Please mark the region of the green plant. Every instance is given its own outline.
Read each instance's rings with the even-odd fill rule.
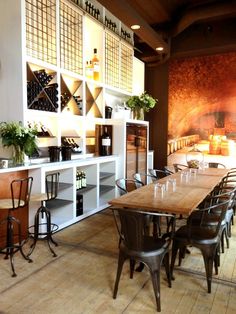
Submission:
[[[139,108],[144,110],[146,112],[155,107],[155,106],[158,101],[158,100],[154,98],[150,95],[145,92],[138,96],[136,95],[132,96],[127,100],[126,105],[132,110],[139,109]]]
[[[24,127],[22,123],[23,122],[1,122],[0,125],[0,136],[2,140],[2,143],[3,147],[11,147],[11,146],[19,151],[20,151],[28,156],[30,156],[34,153],[37,148],[37,130],[36,126],[30,127]]]

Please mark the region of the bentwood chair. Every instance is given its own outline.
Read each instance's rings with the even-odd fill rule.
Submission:
[[[224,220],[226,212],[231,202],[231,197],[223,202],[220,201],[220,197],[218,196],[212,196],[208,199],[210,206],[194,211],[189,217],[186,225],[180,227],[176,232],[173,239],[171,265],[171,271],[172,279],[174,279],[173,272],[177,253],[179,250],[179,265],[187,246],[192,246],[198,248],[201,252],[203,256],[205,267],[208,293],[211,293],[211,284],[212,280],[213,264],[215,265],[215,271],[218,275],[219,257],[219,249],[221,240],[222,228],[222,221]],[[214,212],[218,212],[217,216]]]
[[[135,173],[133,176],[134,180],[138,181],[141,185],[143,185],[156,181],[156,178],[149,174],[143,173]]]
[[[133,279],[134,268],[135,262],[138,261],[146,265],[150,272],[151,277],[156,301],[157,311],[161,311],[160,296],[160,276],[162,261],[164,264],[168,282],[168,286],[171,287],[171,280],[169,268],[169,253],[172,235],[173,235],[173,230],[168,234],[159,238],[155,238],[144,233],[145,219],[146,215],[154,216],[155,215],[173,217],[172,215],[158,214],[143,212],[140,210],[130,210],[126,209],[112,208],[114,215],[117,228],[121,239],[122,239],[121,244],[119,247],[119,254],[117,272],[113,295],[114,300],[117,295],[120,278],[124,262],[128,259],[130,260],[130,278]]]
[[[23,251],[23,246],[25,242],[22,238],[21,221],[14,216],[21,210],[27,207],[29,203],[32,185],[33,179],[32,177],[28,177],[21,179],[13,180],[10,185],[11,193],[11,199],[0,199],[0,210],[8,210],[7,217],[0,222],[0,226],[7,224],[6,225],[6,242],[3,248],[0,248],[0,253],[5,255],[5,259],[10,258],[11,267],[12,271],[12,277],[17,276],[14,265],[13,258],[15,254],[19,251],[24,259],[31,263],[32,261]]]
[[[53,255],[53,258],[57,256],[55,252],[51,247],[51,243],[56,246],[58,245],[52,237],[53,233],[57,231],[59,227],[57,224],[51,222],[51,212],[47,207],[49,203],[56,199],[58,194],[59,180],[59,173],[51,173],[46,176],[45,184],[46,186],[46,192],[44,193],[36,194],[32,195],[31,200],[33,202],[40,202],[41,204],[35,215],[34,221],[34,225],[29,227],[29,235],[33,238],[33,242],[30,249],[28,256],[30,256],[34,250],[37,242],[40,239],[46,239],[49,249]],[[43,220],[45,216],[45,221],[41,222],[41,217]]]

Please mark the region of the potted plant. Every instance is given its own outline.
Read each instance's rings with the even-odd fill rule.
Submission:
[[[12,155],[13,165],[23,164],[25,155],[30,157],[37,149],[37,130],[36,126],[24,127],[22,122],[0,122],[0,135],[2,142],[3,147],[12,147]]]
[[[150,95],[148,93],[144,92],[139,96],[135,95],[130,97],[127,101],[126,103],[127,107],[129,107],[133,113],[133,118],[136,119],[144,119],[144,112],[148,112],[152,107],[153,109],[158,101],[158,100],[154,98]]]

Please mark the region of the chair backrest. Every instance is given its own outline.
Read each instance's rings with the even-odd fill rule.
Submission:
[[[178,172],[183,170],[189,167],[186,165],[175,163],[173,165],[175,172]]]
[[[160,179],[167,176],[168,175],[166,171],[165,170],[155,169],[148,169],[149,174],[155,178],[158,179]]]
[[[149,174],[143,173],[135,173],[133,176],[134,180],[136,180],[137,181],[143,185],[147,184],[156,180],[156,178]]]
[[[13,180],[11,183],[11,189],[12,205],[12,209],[14,210],[28,205],[30,198],[31,191],[32,187],[33,179],[32,177],[28,177],[26,178]]]
[[[224,164],[216,162],[208,162],[208,167],[211,168],[226,168]]]
[[[118,187],[120,195],[123,195],[136,189],[144,185],[140,182],[136,180],[121,178],[116,180],[116,186]]]
[[[59,179],[60,173],[58,172],[56,173],[51,173],[46,175],[45,183],[46,185],[47,200],[51,200],[56,198],[58,194],[59,184]]]
[[[130,250],[139,251],[143,251],[144,239],[147,239],[147,235],[145,233],[146,218],[147,214],[152,217],[157,216],[164,217],[162,216],[174,218],[174,215],[164,214],[155,214],[147,212],[143,212],[138,210],[134,210],[117,208],[113,209],[113,211],[117,228],[120,236],[125,246]],[[164,234],[161,238],[165,239],[168,244],[171,239],[174,232],[174,227],[173,228],[167,238]],[[116,217],[118,212],[118,218]],[[173,225],[174,226],[174,222]]]
[[[218,235],[221,227],[222,222],[225,218],[226,213],[231,203],[231,199],[226,197],[223,201],[223,199],[219,200],[218,196],[212,196],[212,197],[208,199],[208,205],[206,201],[206,207],[200,209],[196,212],[199,214],[198,219],[198,226],[200,227],[204,227],[209,226],[209,217],[211,218],[214,214],[214,224],[210,225],[211,232],[211,236],[214,237]],[[196,226],[196,223],[194,219],[195,217],[194,212],[192,213],[194,214],[189,216],[187,226],[188,224],[188,237],[192,238],[191,237],[192,232],[194,232],[193,225]],[[229,195],[226,192],[227,196]]]

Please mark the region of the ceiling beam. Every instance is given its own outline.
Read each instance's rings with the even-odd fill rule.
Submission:
[[[131,25],[137,24],[141,26],[139,30],[132,31],[145,42],[154,50],[158,47],[161,46],[165,49],[162,51],[166,54],[170,53],[169,52],[169,45],[163,40],[162,36],[157,33],[137,12],[137,11],[124,0],[99,0],[99,2],[102,5],[115,16],[130,29]]]
[[[171,37],[175,37],[176,36],[183,31],[192,24],[196,22],[197,22],[214,18],[227,16],[229,17],[231,16],[235,16],[236,12],[236,3],[234,2],[227,3],[209,4],[209,5],[202,7],[201,6],[192,8],[192,9],[187,11],[179,21],[176,26],[172,29],[171,34],[170,32]]]

